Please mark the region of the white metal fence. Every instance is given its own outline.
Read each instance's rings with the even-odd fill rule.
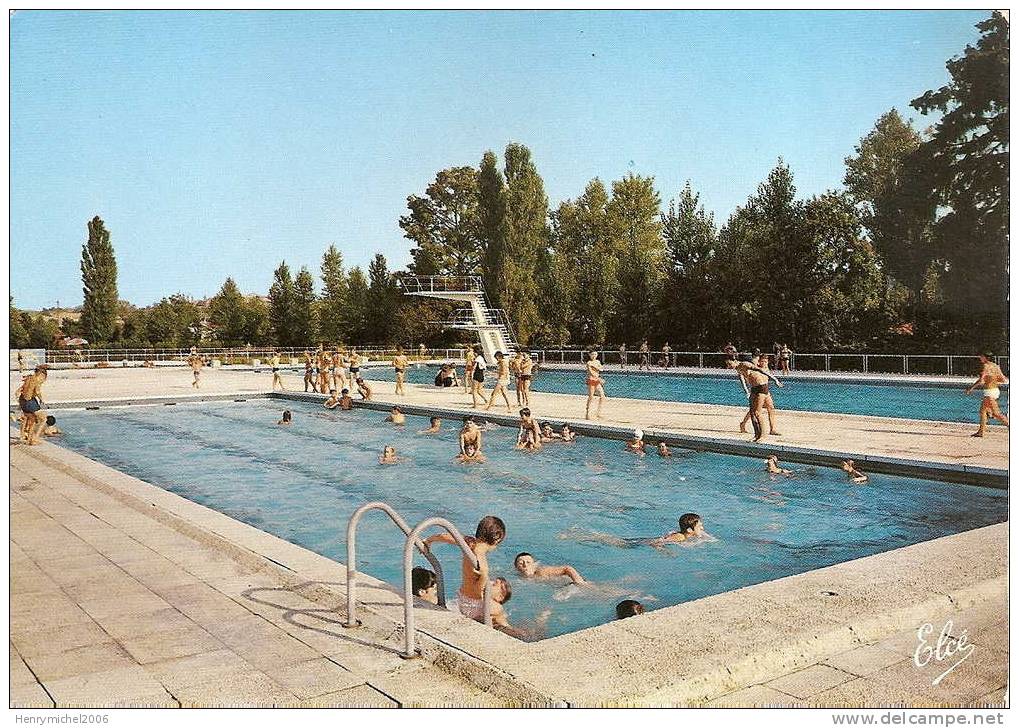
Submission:
[[[789,368],[800,371],[958,376],[975,376],[980,369],[977,355],[853,353],[792,353]],[[724,352],[650,350],[647,355],[652,369],[658,370],[681,367],[700,368],[724,368],[726,356]],[[546,349],[533,351],[540,363],[557,364],[581,364],[586,360],[589,349]],[[607,365],[625,365],[632,368],[640,365],[643,355],[634,349],[623,353],[616,349],[599,350],[599,358]],[[995,361],[1007,372],[1009,356],[994,356]],[[772,367],[777,369],[779,364],[773,360]]]

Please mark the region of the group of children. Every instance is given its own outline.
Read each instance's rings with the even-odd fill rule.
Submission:
[[[462,583],[457,595],[457,608],[463,615],[480,622],[484,621],[485,585],[490,584],[492,602],[490,609],[493,627],[522,639],[534,639],[542,637],[551,609],[542,610],[534,625],[527,628],[513,627],[509,622],[504,606],[512,597],[512,588],[506,577],[491,578],[488,557],[506,538],[506,525],[498,516],[486,515],[478,524],[474,536],[464,537],[472,554],[464,554],[462,560]],[[513,565],[518,577],[529,580],[565,580],[574,585],[583,587],[594,586],[571,565],[547,565],[540,562],[529,552],[521,552],[515,556]],[[628,545],[646,544],[657,548],[706,536],[701,516],[688,512],[679,519],[679,530],[651,539],[630,539]],[[412,574],[412,589],[415,596],[426,602],[438,604],[437,576],[427,568],[415,567]],[[633,599],[626,599],[616,604],[616,616],[620,619],[644,613],[644,605]],[[456,544],[456,540],[446,532],[425,538],[426,549],[437,543]]]

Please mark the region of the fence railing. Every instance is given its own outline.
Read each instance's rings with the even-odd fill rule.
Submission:
[[[49,364],[64,364],[90,366],[102,362],[115,366],[123,363],[164,362],[182,362],[192,353],[190,348],[134,348],[130,349],[92,348],[46,350],[44,361]],[[317,349],[300,347],[197,347],[196,352],[206,359],[217,359],[226,364],[249,364],[256,359],[265,363],[276,353],[285,361],[292,359],[303,361],[304,352],[308,350],[313,356]],[[403,351],[411,360],[463,360],[466,350],[462,348],[425,348],[406,346]],[[354,350],[363,357],[371,359],[389,359],[396,355],[397,347],[347,347],[348,352]],[[32,357],[22,356],[23,366],[33,365],[42,359],[40,350],[23,350],[32,352]],[[17,356],[18,350],[10,350],[10,369],[18,369]]]
[[[979,370],[979,359],[976,355],[932,354],[841,353],[804,353],[791,353],[789,369],[802,371],[916,375],[975,376]],[[673,351],[651,350],[646,355],[651,369],[658,370],[683,367],[692,368],[725,368],[726,353],[714,351]],[[545,364],[582,364],[587,358],[588,349],[531,349],[539,362]],[[598,349],[599,357],[604,364],[638,368],[644,355],[639,351],[621,352],[617,349]],[[1009,356],[995,356],[993,360],[1008,374]],[[781,368],[770,352],[772,369]]]

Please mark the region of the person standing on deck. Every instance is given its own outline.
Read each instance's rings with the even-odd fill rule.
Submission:
[[[783,374],[790,374],[790,365],[792,352],[787,344],[783,344],[780,354],[779,359],[780,368]]]
[[[200,378],[201,370],[204,364],[202,357],[198,354],[196,349],[193,347],[190,355],[187,360],[193,371],[193,381],[192,386],[196,389],[200,387]]]
[[[46,414],[43,408],[42,387],[48,376],[47,366],[41,364],[36,367],[34,373],[25,378],[18,392],[18,404],[24,416],[21,427],[21,435],[28,445],[37,445],[46,425]]]
[[[485,400],[485,396],[483,386],[487,364],[482,354],[480,346],[476,348],[476,357],[474,361],[474,366],[472,371],[471,382],[472,408],[478,408],[478,397],[480,396],[483,403]]]
[[[979,410],[979,428],[971,437],[984,437],[986,430],[988,418],[992,417],[1008,427],[1009,423],[1007,418],[1001,411],[998,404],[1000,393],[999,385],[1009,383],[998,364],[992,362],[993,354],[988,352],[979,354],[981,371],[976,382],[966,389],[966,395],[971,394],[973,390],[979,387],[983,389],[983,395]]]
[[[310,385],[312,392],[318,393],[317,384],[315,380],[314,369],[311,357],[309,352],[306,349],[303,356],[304,368],[304,390],[307,394]]]
[[[664,342],[662,350],[663,356],[663,368],[667,369],[670,368],[671,349],[668,342]]]
[[[514,379],[517,407],[521,406],[521,393],[522,387],[519,372],[520,364],[522,360],[523,354],[522,350],[518,350],[516,354],[509,362],[509,370]]]
[[[600,419],[602,406],[605,399],[604,382],[601,376],[602,363],[598,360],[598,355],[596,351],[592,350],[588,352],[588,360],[586,363],[586,382],[588,393],[586,408],[585,418],[590,420],[590,406],[595,396],[598,396],[597,418]]]
[[[730,367],[736,370],[750,387],[749,394],[749,416],[755,432],[754,442],[760,441],[764,436],[761,424],[761,412],[764,406],[764,399],[769,394],[768,385],[769,380],[774,381],[777,386],[782,387],[782,383],[770,373],[754,365],[751,354],[741,354],[737,362],[730,363]]]
[[[270,360],[270,364],[273,376],[272,385],[272,389],[274,392],[278,383],[281,391],[285,390],[280,373],[280,357],[278,353],[274,351]]]
[[[519,382],[518,386],[520,390],[521,402],[525,407],[530,407],[529,396],[535,368],[535,363],[529,352],[523,352],[523,357],[519,365],[519,369],[518,378]]]
[[[400,395],[405,395],[404,384],[405,371],[409,364],[408,358],[404,353],[402,347],[398,347],[396,356],[394,357],[393,362],[396,383],[395,394]]]
[[[497,351],[495,355],[497,362],[497,380],[490,397],[485,411],[490,410],[496,399],[497,395],[501,393],[507,406],[507,413],[512,411],[508,398],[507,389],[509,382],[509,362],[507,361],[503,352]]]
[[[321,392],[327,392],[329,388],[331,358],[328,352],[321,348],[318,356],[319,378],[319,388]]]
[[[619,348],[620,362],[620,369],[624,368],[627,364],[627,348],[625,343],[621,343]]]
[[[639,349],[640,359],[638,369],[647,368],[650,372],[650,362],[648,341],[644,339]]]

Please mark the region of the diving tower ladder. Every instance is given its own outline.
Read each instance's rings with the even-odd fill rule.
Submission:
[[[510,357],[518,348],[508,316],[504,310],[490,307],[481,276],[405,276],[400,281],[406,295],[411,295],[456,301],[467,304],[464,308],[457,309],[448,320],[435,323],[446,328],[477,332],[486,362],[493,363],[495,352],[500,351]]]

